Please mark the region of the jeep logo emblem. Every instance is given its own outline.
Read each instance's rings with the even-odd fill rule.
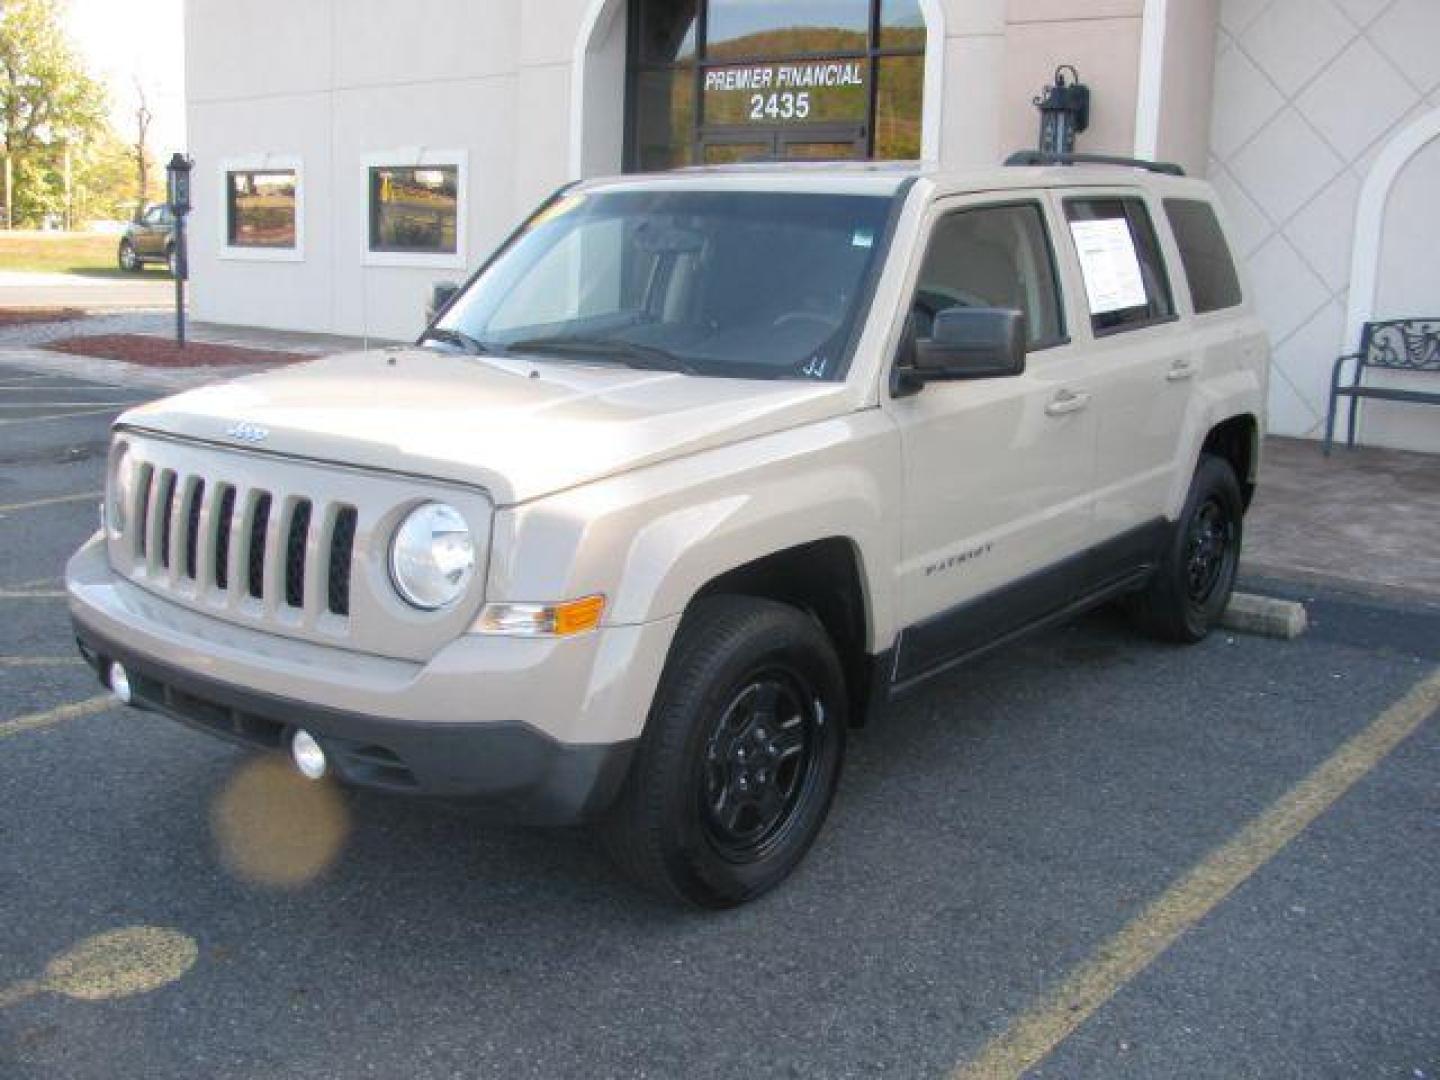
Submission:
[[[249,423],[241,422],[230,427],[226,432],[227,436],[240,441],[254,444],[264,441],[269,435],[268,428]]]

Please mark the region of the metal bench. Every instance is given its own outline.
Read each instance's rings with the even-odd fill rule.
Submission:
[[[1339,397],[1350,398],[1347,446],[1354,448],[1359,398],[1440,405],[1440,392],[1363,385],[1362,378],[1366,368],[1415,373],[1427,372],[1440,376],[1440,317],[1369,322],[1364,325],[1359,351],[1338,358],[1333,367],[1324,446],[1325,455],[1330,455]],[[1341,385],[1346,361],[1354,361],[1353,377],[1349,385]]]

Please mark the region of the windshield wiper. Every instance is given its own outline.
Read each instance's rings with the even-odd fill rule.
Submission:
[[[434,340],[457,346],[470,355],[496,355],[500,352],[463,331],[441,327],[433,327],[426,330],[421,337],[421,341]]]
[[[633,368],[645,370],[657,370],[696,374],[694,368],[677,355],[659,347],[638,344],[621,340],[595,337],[567,336],[555,336],[529,339],[511,343],[509,347],[512,352],[534,352],[573,355],[615,360]]]

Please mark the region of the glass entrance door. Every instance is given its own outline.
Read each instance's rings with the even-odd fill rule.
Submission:
[[[863,125],[812,125],[802,129],[784,128],[702,131],[699,137],[698,163],[716,165],[787,160],[863,160],[866,156],[866,139]]]
[[[629,82],[628,86],[625,163],[628,170],[661,170],[686,165],[754,160],[913,159],[920,157],[926,32],[918,0],[629,0]]]
[[[804,129],[790,129],[777,132],[777,158],[785,160],[830,160],[865,159],[867,155],[866,131],[863,126],[830,128],[819,125]]]

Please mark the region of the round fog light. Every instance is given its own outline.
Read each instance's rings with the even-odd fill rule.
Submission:
[[[319,780],[326,774],[327,768],[326,755],[317,740],[307,730],[301,729],[295,732],[290,743],[291,757],[298,771],[310,780]]]
[[[107,674],[108,684],[114,695],[122,704],[130,705],[132,698],[132,692],[128,674],[122,664],[115,662],[109,666]]]

